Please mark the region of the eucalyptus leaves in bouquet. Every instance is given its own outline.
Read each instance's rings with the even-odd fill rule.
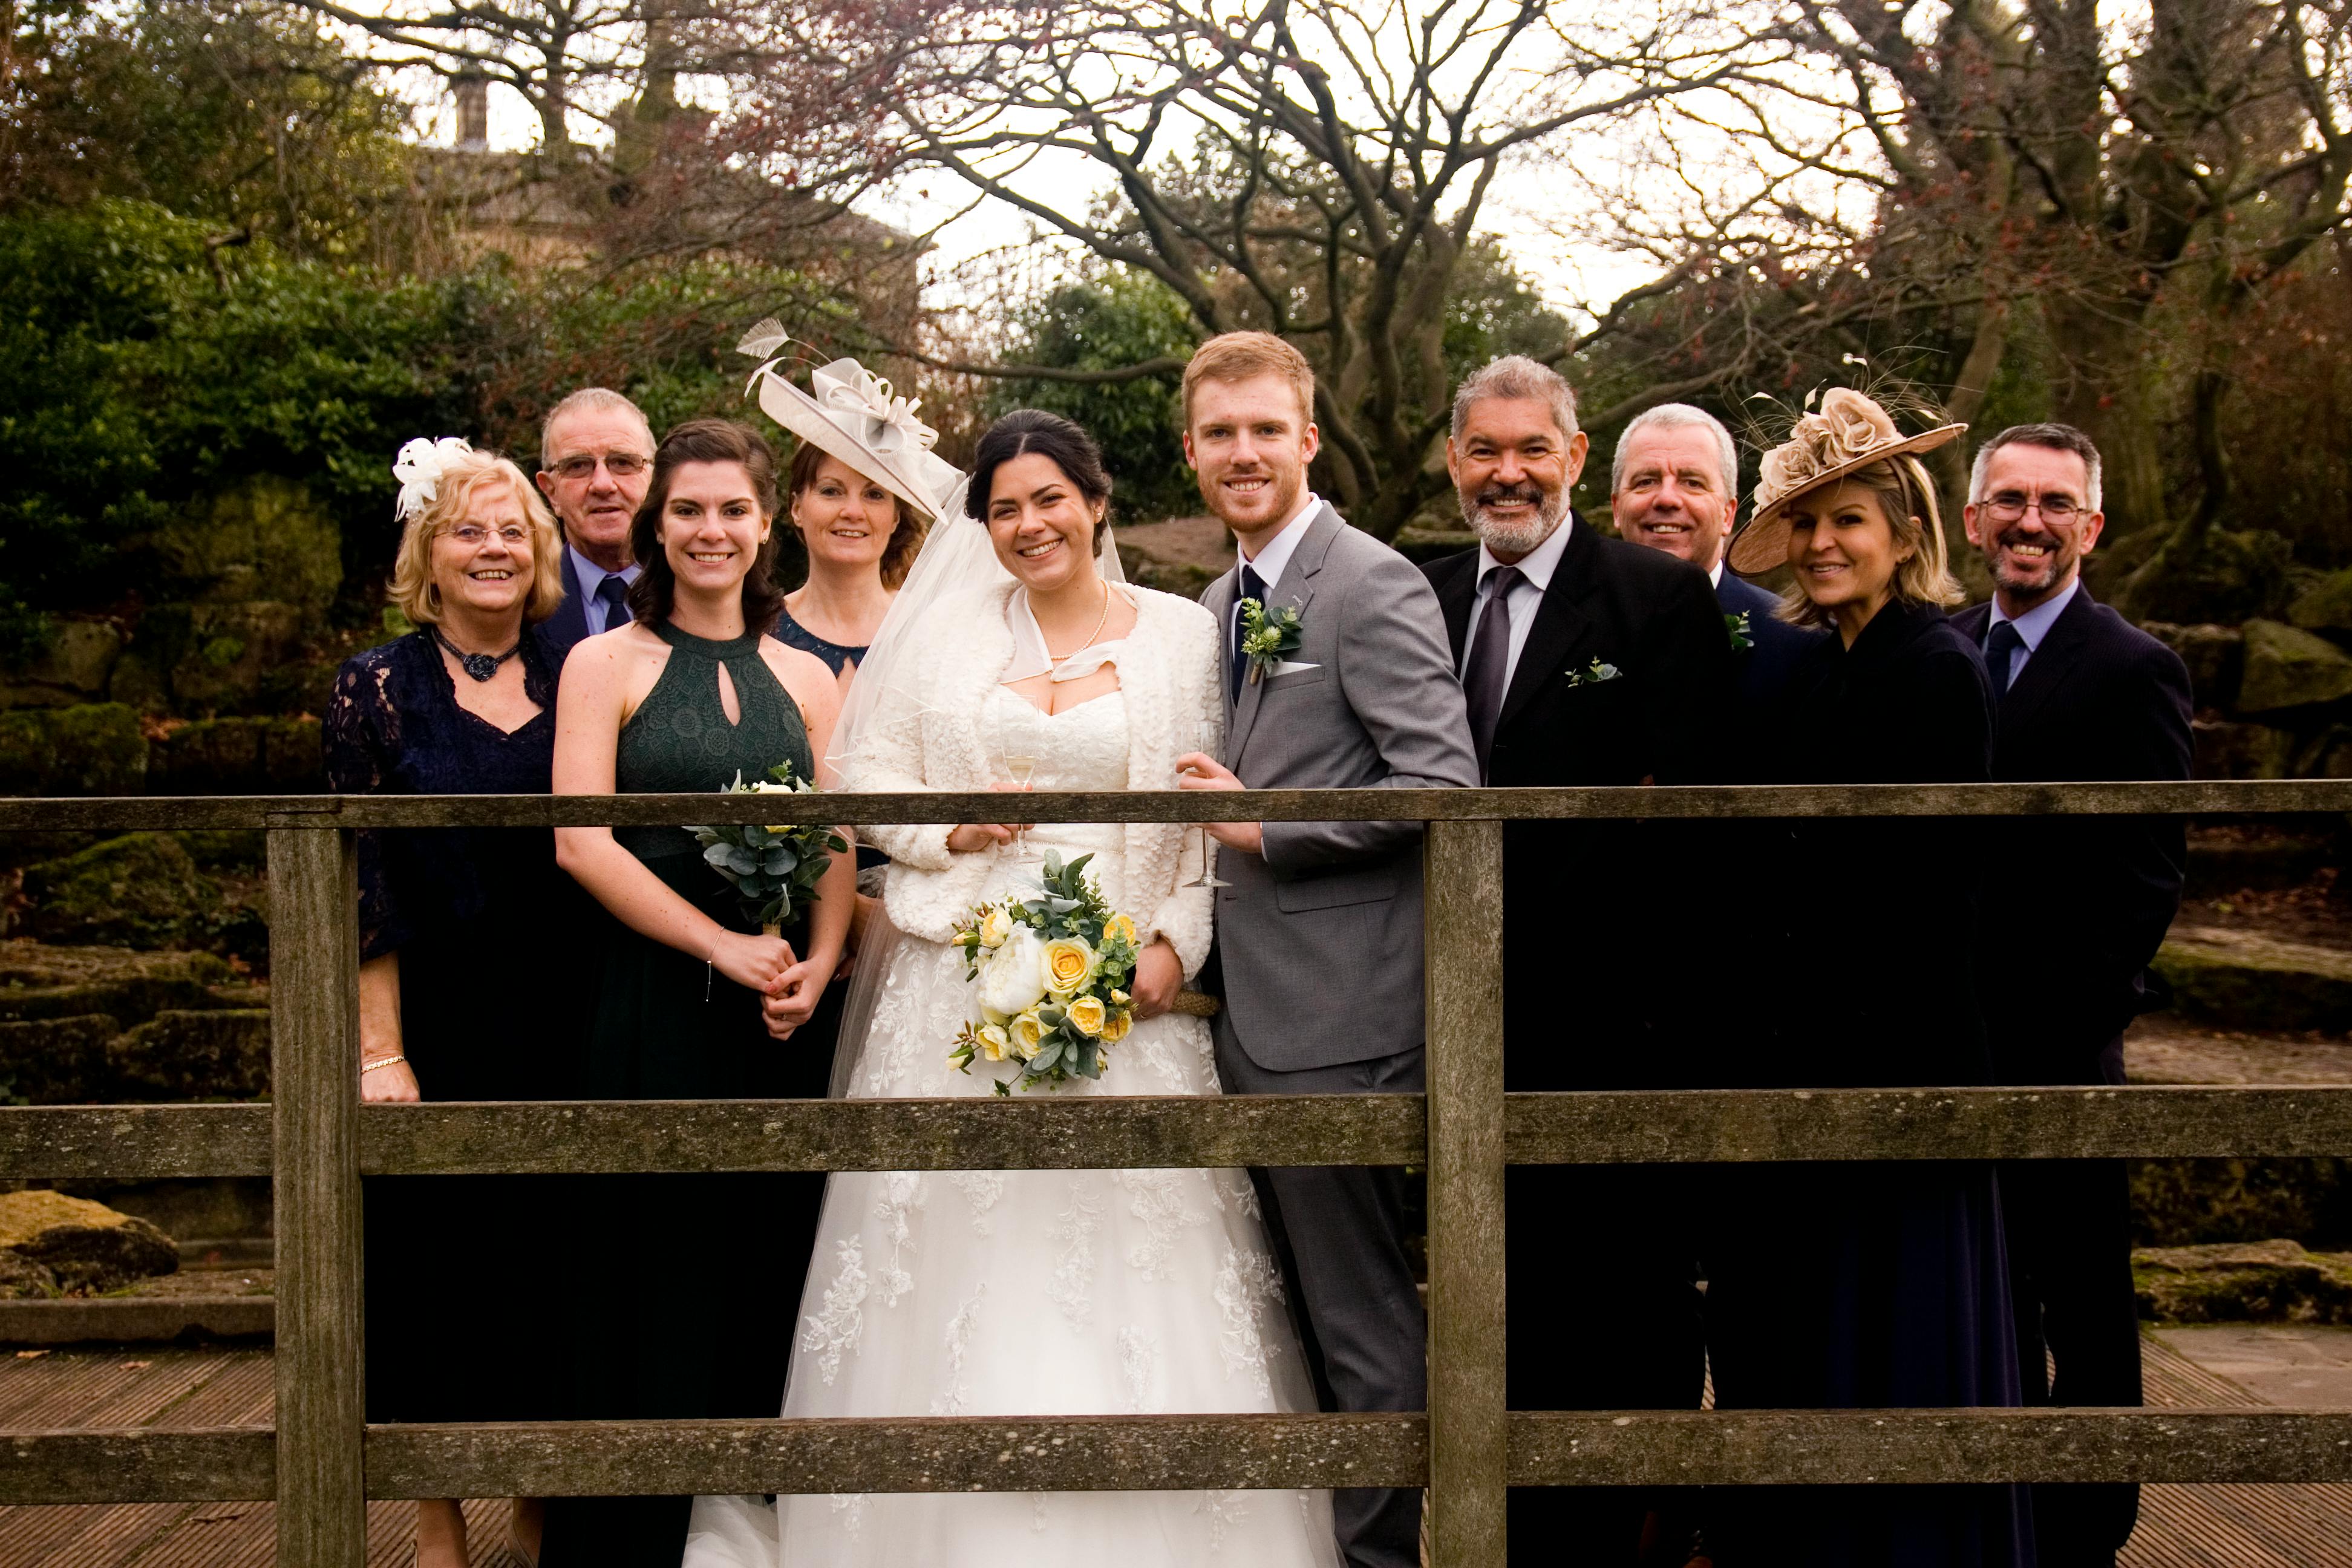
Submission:
[[[830,866],[832,855],[848,852],[848,843],[830,827],[820,825],[729,825],[688,828],[704,847],[704,860],[735,889],[742,915],[772,938],[804,906],[818,900],[816,886]],[[740,772],[723,794],[819,794],[811,781],[795,778],[789,760],[771,769],[771,777],[747,784]]]
[[[1057,851],[1047,851],[1038,894],[980,906],[958,924],[954,943],[965,956],[968,982],[978,982],[980,1019],[965,1024],[949,1058],[955,1069],[968,1074],[974,1060],[1009,1064],[1013,1071],[995,1079],[996,1094],[1059,1084],[1074,1077],[1099,1079],[1107,1064],[1107,1052],[1132,1028],[1138,931],[1131,918],[1109,909],[1096,881],[1083,874],[1091,854],[1064,863]]]

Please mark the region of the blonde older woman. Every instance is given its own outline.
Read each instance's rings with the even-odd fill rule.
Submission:
[[[1719,1193],[1708,1272],[1709,1348],[1718,1408],[2017,1406],[2021,1394],[1994,1173],[1987,1164],[1909,1163],[1872,1168],[1794,1166],[1743,1174]],[[1743,574],[1786,564],[1796,579],[1780,611],[1787,620],[1834,630],[1799,661],[1767,741],[1769,779],[1808,784],[1983,782],[1989,774],[1994,707],[1979,650],[1947,624],[1945,607],[1956,601],[1932,481],[1916,456],[1961,434],[1958,425],[1905,436],[1877,402],[1840,388],[1765,457],[1754,517],[1728,557]],[[1972,889],[1984,864],[1968,823],[1913,818],[1814,818],[1771,826],[1772,893],[1755,900],[1728,978],[1766,1001],[1776,1036],[1748,1049],[1747,1084],[1805,1088],[1983,1085],[1992,1078],[1974,964],[1980,940]],[[1708,1542],[1719,1568],[1782,1563],[1815,1568],[2030,1568],[2033,1559],[2023,1488],[1878,1486],[1823,1494],[1748,1488],[1716,1500]]]
[[[525,625],[547,617],[561,601],[560,536],[543,502],[515,464],[451,438],[408,443],[394,467],[404,531],[391,582],[392,604],[418,629],[352,658],[341,668],[324,722],[330,786],[341,793],[546,794],[551,786],[557,671]],[[443,829],[359,834],[361,1086],[366,1100],[562,1099],[585,1037],[584,994],[560,977],[577,963],[588,906],[557,865],[548,829]],[[538,1248],[549,1230],[530,1178],[451,1177],[367,1180],[367,1409],[371,1421],[511,1421],[558,1416],[532,1313],[532,1286],[548,1276]],[[419,1504],[418,1568],[465,1568],[465,1523],[454,1500]],[[538,1509],[519,1500],[514,1533],[526,1562],[537,1552]],[[499,1283],[453,1300],[457,1281],[488,1258]]]

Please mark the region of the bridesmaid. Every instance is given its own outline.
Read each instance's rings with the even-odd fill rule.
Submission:
[[[920,549],[930,515],[891,487],[921,490],[893,475],[887,482],[827,450],[819,438],[860,453],[868,468],[883,468],[848,433],[834,426],[832,416],[812,402],[794,400],[791,427],[804,434],[789,469],[787,515],[805,551],[809,574],[802,588],[785,595],[773,633],[780,641],[821,658],[836,675],[845,694]],[[887,859],[872,845],[856,848],[861,882],[843,974],[868,944]]]
[[[1708,1267],[1709,1345],[1718,1409],[2018,1406],[2021,1399],[1994,1170],[1985,1163],[1752,1166],[1722,1187]],[[1731,565],[1748,574],[1787,564],[1797,581],[1779,613],[1797,625],[1833,628],[1799,663],[1770,732],[1769,781],[1805,784],[1978,783],[1989,779],[1993,716],[1990,684],[1977,648],[1948,625],[1944,608],[1961,597],[1948,573],[1933,484],[1915,455],[1960,435],[1958,425],[1905,438],[1876,402],[1840,388],[1764,458],[1754,520],[1733,544]],[[1980,943],[1969,869],[1981,863],[1969,820],[1885,817],[1773,823],[1778,878],[1769,926],[1734,963],[1767,982],[1778,1037],[1749,1055],[1751,1087],[1979,1086],[1993,1081],[1973,956]],[[2033,1568],[2027,1489],[1993,1486],[1714,1489],[1708,1543],[1718,1568]]]
[[[790,465],[787,487],[789,519],[806,552],[808,574],[803,586],[785,595],[773,634],[784,644],[816,656],[847,684],[901,586],[927,532],[926,517],[878,479],[862,472],[811,440],[803,440]]]
[[[781,599],[770,579],[775,495],[773,459],[756,433],[731,421],[697,420],[677,426],[661,443],[630,538],[644,572],[630,592],[634,623],[583,641],[569,657],[559,713],[553,781],[559,794],[709,792],[789,761],[796,777],[814,777],[838,708],[839,687],[826,664],[765,634]],[[826,984],[840,964],[855,889],[852,857],[835,856],[814,904],[776,937],[761,934],[683,827],[558,829],[557,858],[616,921],[601,968],[583,1094],[595,1100],[823,1098],[827,1089],[836,1023]],[[777,1321],[800,1298],[824,1186],[822,1173],[590,1177],[593,1241],[646,1249],[580,1294],[570,1383],[576,1419],[772,1417],[780,1406],[792,1337]],[[675,1563],[682,1553],[690,1498],[558,1499],[550,1505],[542,1568]]]
[[[561,602],[560,537],[543,502],[515,464],[452,438],[403,448],[402,532],[391,598],[417,631],[350,658],[341,668],[324,721],[329,786],[340,793],[545,795],[551,786],[558,676],[525,625],[549,616]],[[577,984],[484,984],[486,974],[554,977],[577,965],[593,915],[575,885],[559,871],[548,830],[451,828],[359,833],[361,1089],[366,1101],[552,1100],[567,1097],[587,1022]],[[364,1184],[367,1414],[370,1422],[467,1422],[554,1419],[562,1414],[540,1342],[539,1297],[553,1264],[541,1177],[367,1178]],[[465,1522],[455,1500],[428,1500],[417,1505],[418,1568],[465,1568]],[[526,1563],[538,1550],[540,1504],[517,1499],[509,1535]],[[496,1284],[453,1298],[453,1283],[487,1258]]]

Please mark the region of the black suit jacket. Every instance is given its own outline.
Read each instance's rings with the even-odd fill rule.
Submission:
[[[2147,968],[2179,905],[2185,847],[2180,818],[2049,818],[1995,826],[2011,843],[1985,888],[1988,1011],[2005,1082],[2099,1082],[2098,1057],[2130,1019],[2149,1006]],[[2192,702],[2189,678],[2180,658],[2081,587],[2005,692],[1999,694],[1992,777],[2004,782],[2186,780],[2190,773]],[[1979,604],[1953,616],[1955,629],[1981,647],[1990,626],[1990,605]]]
[[[559,672],[570,650],[588,635],[583,594],[570,548],[563,548],[560,554],[564,599],[554,613],[533,628],[552,665]]]
[[[1710,841],[1696,824],[1519,823],[1507,827],[1505,886],[1507,1077],[1515,1089],[1671,1087],[1685,1081],[1691,1032],[1706,1026],[1692,1005],[1705,987],[1689,984],[1692,964],[1705,972],[1705,954],[1682,944],[1714,884]],[[1486,782],[1498,786],[1571,786],[1709,782],[1720,776],[1734,683],[1733,651],[1708,578],[1684,560],[1600,535],[1578,517],[1522,649],[1497,723]],[[1441,604],[1457,669],[1469,635],[1479,552],[1475,549],[1424,566]],[[1621,672],[1612,679],[1581,679],[1597,660]]]

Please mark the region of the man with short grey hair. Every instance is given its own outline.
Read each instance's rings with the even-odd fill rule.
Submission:
[[[1574,514],[1569,497],[1589,450],[1567,383],[1544,364],[1512,355],[1469,376],[1455,396],[1446,465],[1479,547],[1428,564],[1466,698],[1484,783],[1495,785],[1574,786],[1709,782],[1718,775],[1733,679],[1731,647],[1707,576],[1690,563],[1606,536]],[[1688,1083],[1703,1046],[1686,948],[1671,934],[1712,928],[1718,880],[1696,860],[1685,824],[1520,823],[1506,826],[1504,885],[1506,1087],[1516,1091],[1674,1088]],[[1678,1175],[1654,1170],[1517,1166],[1508,1173],[1507,1358],[1510,1405],[1519,1409],[1696,1409],[1705,1380],[1696,1226]],[[1508,1526],[1514,1560],[1631,1567],[1640,1554],[1645,1518],[1667,1500],[1629,1489],[1513,1489]],[[1606,896],[1608,934],[1562,942],[1559,932],[1590,900]],[[1607,1258],[1604,1281],[1583,1277],[1591,1258]]]
[[[1778,618],[1779,597],[1728,571],[1724,558],[1738,511],[1738,460],[1733,437],[1717,418],[1696,405],[1666,403],[1638,415],[1621,434],[1612,461],[1611,508],[1621,538],[1688,561],[1709,574],[1738,661],[1740,734],[1733,748],[1736,754],[1752,754],[1761,742],[1758,732],[1803,653],[1827,634],[1801,628]]]
[[[646,416],[628,397],[608,388],[592,387],[572,392],[551,409],[543,423],[538,485],[557,516],[566,542],[562,556],[563,601],[556,613],[536,628],[548,653],[559,665],[577,642],[632,620],[625,595],[640,572],[631,556],[629,535],[635,510],[647,491],[656,443]]]
[[[2091,597],[2079,571],[2102,533],[2100,454],[2084,432],[2062,424],[2033,424],[2005,428],[1977,452],[1964,515],[1968,539],[1984,553],[1996,588],[1993,600],[1954,615],[1953,626],[1983,649],[1997,701],[1992,776],[1998,782],[2185,780],[2189,774],[2191,695],[2183,663],[2170,649]],[[2179,818],[2023,819],[2002,828],[2000,858],[1986,876],[1981,963],[1989,1038],[1998,1081],[2014,1085],[2123,1083],[2123,1031],[2134,1016],[2163,1003],[2148,968],[2179,905],[2185,849]],[[2126,1171],[2120,1161],[2035,1161],[2003,1165],[1999,1173],[2026,1405],[2138,1405],[2142,1398],[2139,1336],[2130,1262],[2131,1209]],[[2112,1568],[2136,1521],[2137,1490],[2128,1484],[2035,1486],[2033,1524],[2042,1568]]]

